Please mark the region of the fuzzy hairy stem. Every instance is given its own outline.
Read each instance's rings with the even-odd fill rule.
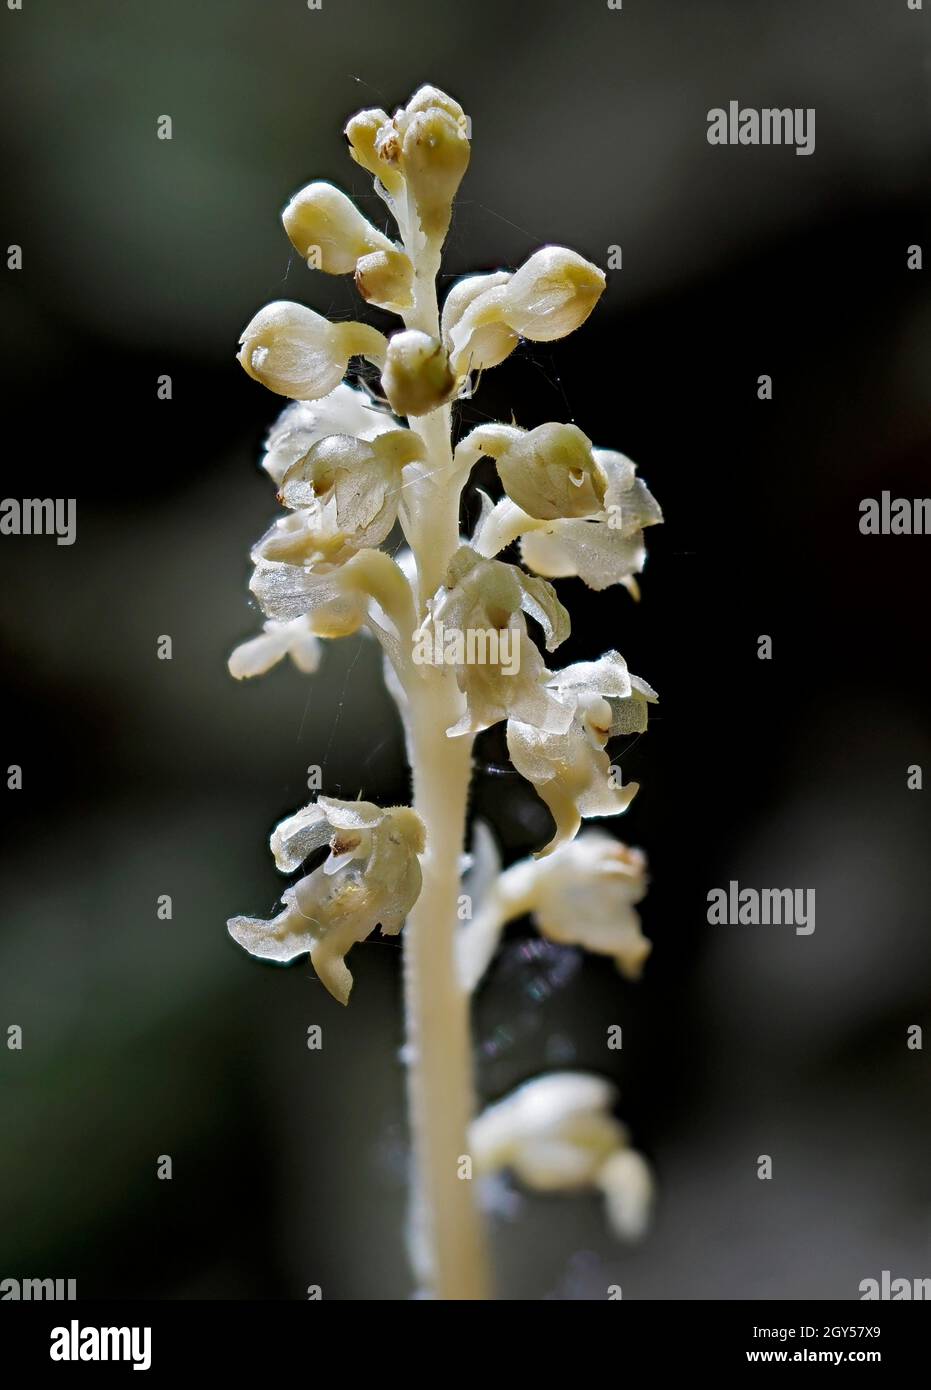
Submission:
[[[414,1148],[414,1214],[420,1277],[430,1295],[445,1299],[482,1299],[489,1296],[485,1237],[472,1182],[460,1176],[460,1159],[468,1153],[467,1131],[474,1111],[469,995],[458,977],[454,946],[459,874],[471,764],[471,738],[447,739],[444,727],[458,715],[459,693],[451,670],[430,668],[411,704],[414,805],[427,828],[427,849],[422,862],[423,888],[403,931],[409,1102]]]
[[[469,994],[459,982],[455,952],[460,857],[463,849],[472,752],[471,738],[448,739],[445,730],[459,718],[464,703],[451,667],[421,667],[407,683],[414,805],[426,828],[426,852],[422,861],[423,887],[403,932],[409,1106],[414,1158],[412,1206],[416,1271],[425,1292],[439,1299],[485,1299],[491,1295],[485,1233],[472,1182],[460,1176],[460,1159],[468,1153],[468,1129],[474,1110]],[[419,523],[410,543],[417,564],[419,616],[423,619],[426,601],[442,583],[450,559],[458,545],[460,483],[452,479],[451,411],[447,406],[408,422],[423,438],[430,466],[416,508]],[[430,246],[409,249],[415,266],[415,300],[405,325],[436,336],[440,330],[435,282],[440,254]]]

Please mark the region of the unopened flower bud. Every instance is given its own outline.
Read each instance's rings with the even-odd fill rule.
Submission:
[[[306,307],[287,301],[277,301],[265,307],[252,319],[243,332],[238,359],[248,374],[276,393],[300,400],[316,399],[326,395],[338,385],[347,370],[349,359],[355,355],[363,355],[379,363],[383,360],[386,343],[384,337],[373,328],[357,322],[333,323]]]
[[[429,413],[449,400],[455,386],[455,378],[450,366],[446,351],[438,340],[418,330],[407,330],[396,334],[389,340],[385,367],[382,373],[382,385],[393,411],[398,415],[417,416]]]
[[[409,120],[418,113],[434,110],[441,110],[451,117],[456,123],[465,128],[465,114],[463,108],[456,100],[440,89],[429,84],[424,84],[412,96],[404,109],[404,117]]]
[[[507,282],[493,286],[473,299],[450,332],[451,357],[458,370],[468,370],[471,344],[492,326],[502,324],[516,334],[533,341],[550,341],[566,336],[586,320],[604,289],[605,274],[576,253],[561,247],[549,246],[537,251]]]
[[[401,147],[401,166],[415,203],[422,232],[429,240],[439,242],[445,237],[451,217],[452,202],[469,163],[470,146],[461,121],[440,106],[416,112],[406,126]]]
[[[413,267],[409,257],[400,249],[390,246],[385,249],[378,249],[360,258],[355,268],[355,285],[362,298],[380,308],[399,313],[410,308],[413,302]]]
[[[547,520],[563,517],[586,517],[599,512],[603,506],[605,483],[593,455],[591,442],[580,429],[571,424],[547,423],[517,437],[497,459],[498,473],[509,497],[531,517]]]
[[[359,259],[376,250],[392,250],[390,241],[369,222],[342,191],[327,182],[315,182],[306,186],[292,198],[282,214],[284,227],[294,247],[311,267],[332,274],[347,274],[353,272]]]
[[[573,251],[561,247],[547,246],[535,253],[514,275],[504,290],[503,300],[505,321],[521,336],[534,341],[551,341],[565,336],[579,327],[588,317],[605,288],[605,275],[601,270]]]
[[[518,344],[518,335],[503,321],[498,320],[477,326],[465,341],[458,341],[458,351],[453,359],[454,368],[460,375],[493,367],[505,360]],[[451,347],[453,333],[472,303],[480,296],[509,282],[512,276],[508,271],[464,277],[453,286],[444,303],[442,319],[442,334],[447,347]]]
[[[384,110],[375,108],[361,111],[351,118],[345,129],[352,158],[362,167],[377,178],[389,194],[396,195],[403,189],[403,177],[393,165],[382,158],[377,148],[378,132],[389,124],[390,118]]]

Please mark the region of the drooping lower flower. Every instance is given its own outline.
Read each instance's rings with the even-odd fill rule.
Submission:
[[[376,927],[388,934],[397,934],[420,892],[422,882],[419,858],[425,847],[425,829],[418,815],[409,807],[380,808],[368,802],[348,802],[322,797],[279,824],[271,837],[271,847],[278,867],[284,872],[294,872],[309,854],[329,843],[330,854],[324,863],[282,893],[283,910],[271,920],[237,917],[228,922],[229,935],[253,955],[285,964],[308,952],[320,980],[339,1003],[347,1004],[353,981],[344,959],[352,945],[365,940]]]
[[[472,903],[472,918],[460,928],[457,940],[457,958],[460,977],[465,987],[472,991],[484,975],[494,955],[506,924],[528,914],[535,929],[550,941],[611,957],[622,975],[631,981],[639,978],[652,946],[644,935],[637,906],[646,894],[648,884],[646,858],[641,850],[628,847],[600,830],[588,828],[547,856],[522,859],[501,872],[497,850],[488,827],[478,821],[474,833],[473,866],[462,884]]]
[[[609,652],[594,662],[582,662],[549,674],[545,685],[569,712],[569,722],[563,731],[542,728],[513,716],[509,719],[507,731],[508,750],[515,769],[531,782],[549,809],[557,826],[553,838],[540,854],[547,855],[576,834],[582,819],[619,814],[626,810],[638,789],[638,783],[623,785],[604,748],[614,733],[627,732],[631,714],[628,702],[633,700],[638,710],[656,695],[639,679],[636,693],[624,659],[616,652]]]
[[[545,1193],[599,1190],[605,1194],[609,1219],[617,1237],[636,1240],[647,1226],[654,1187],[649,1167],[641,1155],[629,1147],[629,1131],[610,1113],[617,1097],[613,1084],[597,1076],[579,1072],[548,1073],[529,1081],[487,1109],[474,1120],[468,1132],[474,1172],[479,1176],[508,1169],[526,1188]]]

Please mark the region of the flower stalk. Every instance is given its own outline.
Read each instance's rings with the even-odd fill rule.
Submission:
[[[546,937],[612,957],[626,978],[636,978],[650,949],[635,909],[646,889],[645,858],[600,832],[579,832],[582,820],[624,812],[638,788],[618,781],[605,747],[613,736],[643,730],[654,693],[615,652],[553,671],[527,629],[530,618],[552,653],[568,635],[570,619],[548,579],[577,574],[593,589],[620,583],[634,595],[645,556],[642,530],[663,517],[626,457],[598,448],[573,424],[485,425],[456,443],[454,401],[471,396],[475,375],[504,361],[523,338],[550,343],[583,324],[604,289],[604,273],[576,253],[553,245],[536,251],[518,270],[466,277],[450,289],[441,316],[436,284],[454,198],[470,158],[467,121],[457,101],[427,86],[391,117],[379,109],[354,115],[346,129],[352,156],[370,175],[399,228],[395,244],[330,184],[313,183],[290,199],[283,216],[286,233],[310,269],[352,276],[363,299],[399,314],[404,328],[386,337],[364,323],[331,324],[305,307],[281,301],[258,312],[243,333],[239,361],[251,377],[292,401],[271,433],[264,464],[287,511],[254,547],[252,589],[267,619],[261,634],[235,649],[229,669],[240,680],[268,670],[287,655],[303,673],[318,669],[326,641],[365,631],[383,647],[386,678],[405,726],[413,787],[413,806],[387,808],[322,796],[278,825],[270,841],[280,871],[305,870],[304,859],[327,845],[329,857],[282,893],[283,911],[268,921],[237,916],[227,925],[234,939],[257,957],[287,962],[307,953],[326,989],[345,1005],[354,984],[345,956],[374,930],[402,934],[412,1172],[410,1248],[420,1291],[433,1298],[478,1300],[494,1296],[480,1177],[505,1169],[531,1189],[600,1192],[616,1233],[631,1239],[644,1228],[652,1189],[649,1166],[628,1144],[609,1083],[577,1072],[537,1078],[477,1115],[470,1018],[470,996],[489,967],[505,923],[525,913]],[[503,720],[513,765],[552,812],[556,833],[538,855],[502,871],[489,829],[477,824],[471,870],[461,879],[475,734]],[[493,457],[505,494],[496,505],[486,498],[472,538],[460,535],[460,500],[475,462]],[[352,358],[378,367],[384,403],[344,382]],[[394,559],[379,548],[397,524],[408,546]],[[518,541],[524,568],[497,558]],[[419,659],[424,644],[440,658]]]

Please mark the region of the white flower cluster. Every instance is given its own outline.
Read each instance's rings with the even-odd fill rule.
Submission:
[[[284,231],[307,265],[326,274],[351,275],[363,300],[400,316],[404,325],[388,336],[358,321],[332,323],[301,304],[279,301],[260,310],[243,331],[238,358],[248,375],[290,401],[269,437],[264,462],[284,511],[253,548],[251,589],[265,616],[263,631],[233,651],[229,671],[239,679],[264,673],[287,655],[302,672],[317,670],[324,640],[367,630],[384,648],[389,686],[406,717],[425,719],[446,675],[411,656],[436,631],[507,633],[508,663],[460,661],[450,678],[457,703],[437,698],[438,725],[451,740],[467,739],[503,721],[512,765],[536,790],[552,814],[556,831],[537,856],[500,872],[490,834],[479,826],[471,883],[482,882],[474,920],[462,927],[457,944],[462,985],[474,989],[491,959],[506,921],[528,913],[544,936],[612,957],[625,977],[636,978],[650,949],[634,908],[646,891],[645,859],[600,831],[579,832],[583,820],[622,813],[639,788],[623,783],[606,750],[612,736],[643,731],[656,694],[615,652],[553,670],[531,636],[530,619],[551,654],[569,634],[570,620],[550,581],[577,576],[593,591],[620,584],[636,599],[645,558],[644,529],[662,521],[662,512],[627,457],[594,444],[575,424],[481,425],[451,447],[451,404],[473,391],[477,375],[502,363],[523,339],[550,343],[584,324],[605,288],[605,274],[571,249],[545,245],[516,270],[466,276],[452,286],[439,313],[434,284],[456,192],[469,162],[468,122],[457,101],[426,85],[392,116],[377,108],[356,114],[346,128],[351,156],[371,176],[399,231],[393,241],[328,182],[311,182],[283,210]],[[413,810],[321,798],[277,827],[271,844],[279,870],[292,872],[328,841],[330,858],[284,892],[282,912],[268,921],[237,916],[228,925],[234,939],[255,955],[283,963],[307,952],[325,987],[345,1004],[352,984],[344,955],[375,928],[397,933],[421,890],[421,856],[430,854],[431,827]],[[610,1112],[614,1093],[595,1078],[567,1075],[534,1081],[475,1121],[471,1137],[483,1169],[507,1166],[534,1188],[598,1186],[606,1193],[614,1227],[631,1235],[643,1225],[651,1187],[648,1172]],[[442,563],[427,584],[428,558],[441,504],[454,515],[475,463],[492,458],[504,494],[496,503],[485,497],[473,536],[442,548]],[[398,526],[409,548],[397,561],[382,548]],[[349,364],[361,358],[366,386],[348,384]],[[498,557],[517,542],[521,564]]]

